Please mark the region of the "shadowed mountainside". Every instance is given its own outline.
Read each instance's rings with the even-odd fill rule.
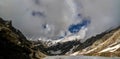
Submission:
[[[34,47],[32,43],[33,42],[28,41],[21,32],[13,27],[12,26],[11,21],[4,21],[4,20],[0,18],[0,59],[39,59],[43,57],[44,57],[46,56],[37,49],[34,49]]]

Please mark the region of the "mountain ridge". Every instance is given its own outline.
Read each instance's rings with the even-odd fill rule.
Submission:
[[[49,42],[50,42],[52,41],[46,41],[48,42],[44,41],[44,42],[40,40],[38,41],[31,41],[24,36],[19,30],[13,27],[11,21],[4,21],[1,17],[0,19],[0,46],[1,44],[0,49],[0,54],[1,52],[0,57],[2,59],[7,58],[7,59],[11,58],[12,59],[39,59],[43,58],[47,56],[54,56],[58,55],[73,56],[98,56],[115,57],[120,57],[120,26],[114,29],[107,31],[104,32],[96,35],[97,36],[94,36],[86,40],[85,42],[81,43],[80,40],[82,39],[77,39],[65,41],[58,42],[52,45],[51,46]],[[48,44],[49,43],[49,46]]]

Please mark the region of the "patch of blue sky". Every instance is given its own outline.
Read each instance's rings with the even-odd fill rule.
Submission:
[[[70,33],[74,33],[74,34],[79,32],[82,27],[87,27],[90,23],[90,19],[88,19],[84,18],[82,21],[76,24],[69,25],[71,26],[68,28],[68,30]]]

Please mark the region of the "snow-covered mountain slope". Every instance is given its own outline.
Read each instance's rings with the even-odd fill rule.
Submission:
[[[47,45],[47,46],[51,46],[56,44],[57,43],[64,43],[65,42],[77,40],[80,41],[83,39],[84,39],[87,29],[88,28],[83,27],[82,28],[79,32],[79,33],[71,35],[66,36],[62,38],[55,40],[50,40],[52,39],[47,40],[43,38],[39,38],[38,42],[39,41],[45,42],[43,43]]]

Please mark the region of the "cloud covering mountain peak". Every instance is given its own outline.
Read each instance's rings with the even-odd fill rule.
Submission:
[[[41,38],[52,39],[56,39],[60,37],[62,38],[62,37],[71,35],[75,35],[78,33],[82,32],[80,31],[82,27],[84,27],[88,29],[86,32],[85,37],[86,38],[93,36],[97,34],[105,31],[112,27],[116,27],[118,26],[120,22],[119,17],[120,14],[119,9],[119,5],[120,1],[118,0],[89,0],[91,1],[87,0],[10,0],[12,1],[6,0],[1,0],[0,3],[0,16],[7,20],[12,20],[14,26],[22,31],[26,37],[36,39],[36,40],[41,37]]]

